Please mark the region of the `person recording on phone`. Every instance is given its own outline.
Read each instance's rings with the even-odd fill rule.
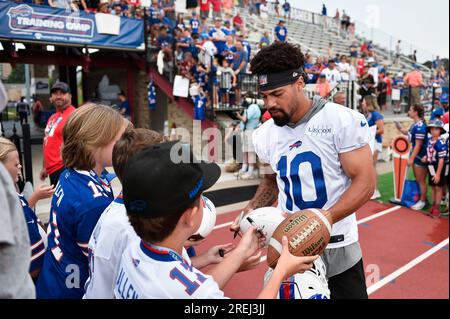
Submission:
[[[243,104],[244,110],[242,113],[235,113],[236,117],[240,120],[240,127],[242,134],[243,160],[243,164],[241,169],[236,173],[239,178],[246,180],[255,179],[254,169],[255,170],[256,159],[256,155],[252,140],[252,132],[260,125],[261,112],[254,95],[250,92],[247,94],[249,99],[246,99]],[[250,102],[248,101],[250,98]]]

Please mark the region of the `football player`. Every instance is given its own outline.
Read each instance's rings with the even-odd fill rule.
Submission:
[[[259,51],[251,62],[252,73],[258,75],[259,89],[264,99],[265,105],[272,117],[252,134],[256,152],[262,162],[270,164],[274,174],[267,174],[259,186],[254,197],[244,209],[244,214],[259,207],[270,206],[278,199],[278,207],[284,211],[290,213],[310,208],[328,210],[333,227],[330,241],[322,257],[327,269],[327,277],[332,298],[368,298],[366,288],[361,249],[358,240],[358,232],[355,212],[371,198],[375,188],[375,173],[372,163],[372,156],[369,144],[369,130],[366,118],[360,113],[318,97],[311,100],[304,94],[306,75],[303,70],[305,58],[299,47],[291,44],[277,42]],[[239,224],[237,219],[230,229],[234,231],[239,230]]]

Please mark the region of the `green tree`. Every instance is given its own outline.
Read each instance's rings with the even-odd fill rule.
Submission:
[[[14,68],[6,81],[6,83],[18,83],[20,84],[25,83],[25,68],[24,64],[19,64],[15,67],[17,68]]]

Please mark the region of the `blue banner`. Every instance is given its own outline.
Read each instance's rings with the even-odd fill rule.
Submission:
[[[144,24],[143,20],[121,17],[119,22],[119,17],[108,15],[99,15],[78,11],[74,12],[45,6],[41,6],[0,0],[0,38],[19,40],[26,40],[34,42],[76,44],[85,45],[89,47],[122,48],[136,50],[144,50]],[[117,32],[117,35],[105,34]],[[102,29],[101,23],[104,24]],[[114,29],[114,22],[116,25]]]

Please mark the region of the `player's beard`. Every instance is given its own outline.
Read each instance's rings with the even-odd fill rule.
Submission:
[[[271,115],[274,121],[275,125],[282,127],[286,125],[290,122],[290,116],[284,111],[280,109],[276,109],[277,112],[281,113],[281,115],[274,116],[271,112]],[[269,112],[270,114],[270,111]]]

